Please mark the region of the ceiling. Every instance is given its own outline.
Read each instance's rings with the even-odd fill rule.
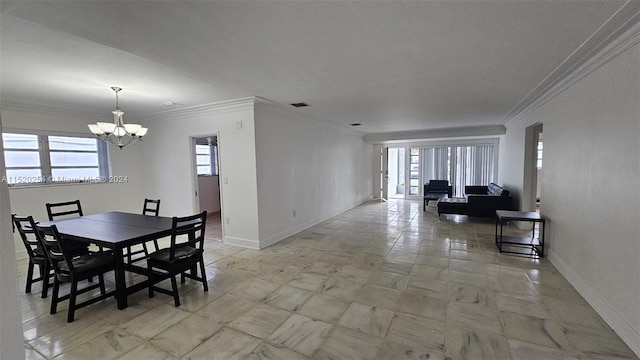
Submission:
[[[546,80],[563,77],[556,70],[624,5],[625,1],[205,1],[4,1],[0,2],[0,96],[3,103],[38,104],[110,114],[115,98],[110,86],[123,87],[119,100],[126,117],[141,118],[169,109],[162,103],[173,102],[187,107],[250,96],[260,96],[283,104],[306,102],[309,106],[297,110],[315,119],[347,127],[352,123],[362,123],[358,130],[367,133],[436,129],[505,124],[519,107]]]

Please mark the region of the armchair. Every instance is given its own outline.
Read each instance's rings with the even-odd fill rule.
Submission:
[[[429,200],[437,200],[446,197],[452,198],[452,187],[447,180],[430,180],[428,183],[424,184],[423,193],[424,201],[423,206],[423,210],[426,211],[426,207]]]

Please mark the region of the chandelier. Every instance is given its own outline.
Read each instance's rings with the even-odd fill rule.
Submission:
[[[124,112],[120,108],[118,98],[118,92],[122,90],[121,88],[117,87],[110,87],[116,94],[116,101],[114,110],[112,111],[114,118],[113,123],[103,122],[98,122],[94,124],[87,124],[91,132],[104,141],[119,147],[121,149],[125,146],[132,144],[138,141],[147,133],[148,129],[138,124],[124,124],[123,117]]]

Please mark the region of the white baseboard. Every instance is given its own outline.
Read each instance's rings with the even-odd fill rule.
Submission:
[[[635,329],[619,314],[587,283],[559,257],[554,254],[553,252],[549,251],[548,256],[549,260],[557,269],[596,311],[604,320],[620,337],[631,349],[636,355],[640,356],[640,333]]]
[[[227,245],[231,245],[236,246],[243,247],[251,249],[259,250],[260,249],[258,241],[254,240],[240,238],[228,236],[223,236],[223,243]]]

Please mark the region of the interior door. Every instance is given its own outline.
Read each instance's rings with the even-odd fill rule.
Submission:
[[[384,146],[381,150],[381,198],[386,200],[388,199],[389,175],[388,163],[389,153],[389,148]]]

